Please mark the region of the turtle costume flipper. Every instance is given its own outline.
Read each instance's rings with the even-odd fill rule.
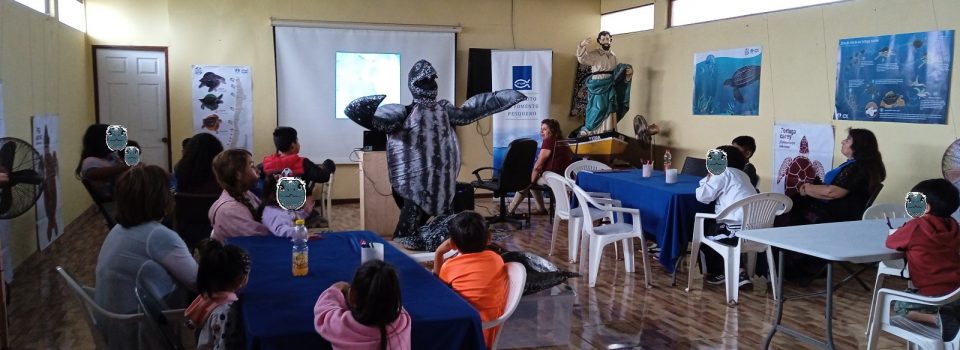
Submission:
[[[527,99],[525,95],[514,90],[509,89],[505,89],[494,92],[477,94],[466,100],[462,106],[458,107],[449,104],[445,107],[452,125],[459,126],[468,125],[486,116],[502,112]]]
[[[354,99],[344,110],[345,115],[359,125],[370,130],[388,133],[394,132],[402,126],[404,121],[408,114],[406,106],[398,104],[390,104],[379,106],[381,102],[385,99],[386,95],[372,95]]]

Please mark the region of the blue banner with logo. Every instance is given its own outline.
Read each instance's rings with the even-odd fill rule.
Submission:
[[[838,42],[837,77],[834,120],[876,121],[931,124],[946,124],[952,66],[954,30],[950,30],[843,39]]]
[[[515,51],[511,50],[492,50],[491,55],[491,85],[493,91],[504,89],[514,89],[527,96],[527,100],[522,102],[503,112],[493,115],[493,166],[497,175],[510,142],[522,138],[530,138],[542,142],[540,134],[540,123],[543,119],[550,118],[549,109],[551,102],[552,68],[552,50]]]

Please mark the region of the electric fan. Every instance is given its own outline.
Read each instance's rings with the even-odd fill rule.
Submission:
[[[37,200],[43,191],[44,174],[42,157],[28,142],[16,138],[4,137],[0,139],[0,172],[9,173],[9,182],[0,186],[0,219],[11,219],[21,215],[34,206]]]
[[[637,139],[641,145],[650,147],[650,160],[653,161],[654,145],[655,144],[653,136],[660,132],[660,128],[655,124],[648,124],[648,123],[644,116],[638,114],[635,116],[633,121],[635,134]]]

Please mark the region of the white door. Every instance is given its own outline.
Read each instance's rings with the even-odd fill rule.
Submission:
[[[97,102],[99,122],[105,124],[120,124],[128,129],[128,139],[137,141],[141,148],[141,162],[160,166],[169,170],[169,135],[168,130],[166,53],[162,51],[152,51],[96,48],[96,80],[98,96]]]

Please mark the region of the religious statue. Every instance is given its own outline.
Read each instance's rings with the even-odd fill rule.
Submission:
[[[588,49],[591,38],[587,38],[579,43],[576,55],[579,63],[591,66],[591,74],[587,78],[587,84],[588,96],[585,122],[581,130],[582,135],[600,134],[616,130],[617,123],[625,115],[629,108],[630,88],[633,71],[631,66],[627,64],[618,64],[616,56],[610,49],[613,39],[610,33],[602,30],[595,39],[600,48]]]

